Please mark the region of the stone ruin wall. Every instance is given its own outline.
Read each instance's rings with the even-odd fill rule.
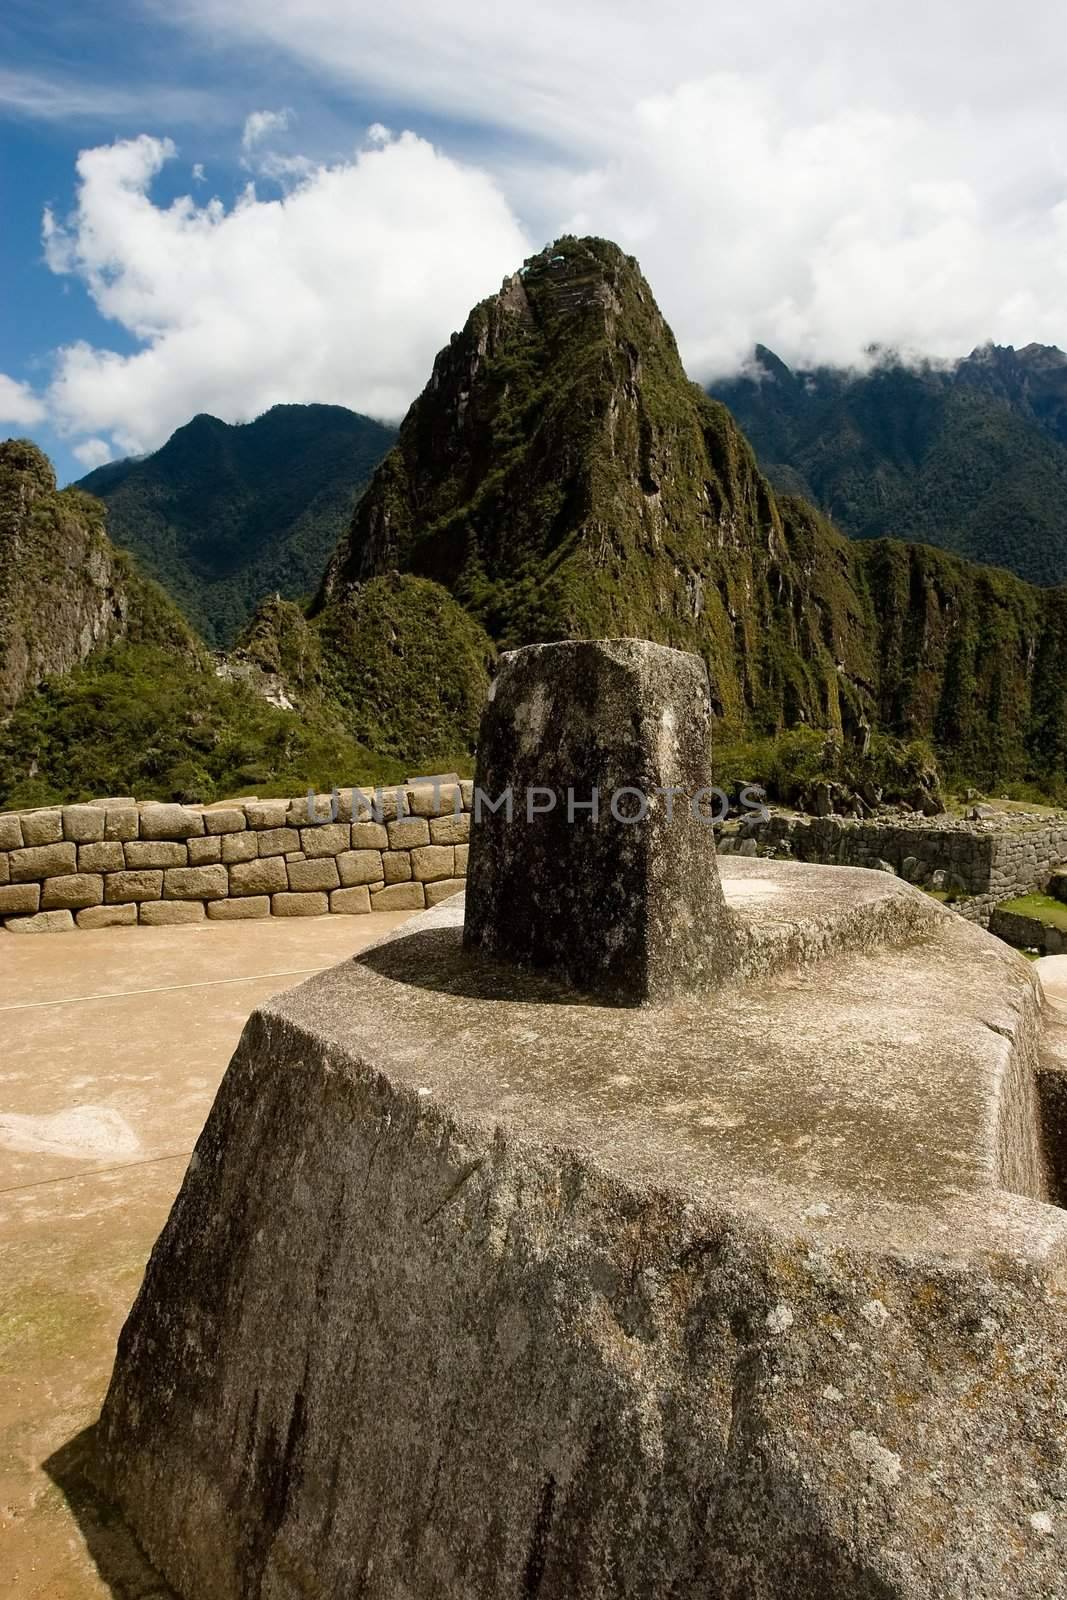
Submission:
[[[381,821],[371,818],[375,790],[341,791],[332,821],[330,796],[317,797],[315,825],[309,822],[308,799],[243,801],[211,808],[112,800],[0,815],[0,930],[30,932],[136,924],[155,926],[212,921],[423,909],[463,889],[466,871],[473,784],[465,782],[434,787],[399,786],[377,791]]]
[[[382,821],[369,818],[375,790],[342,790],[336,820],[330,821],[331,797],[317,796],[316,813],[324,821],[309,824],[307,798],[244,801],[208,808],[114,799],[0,815],[0,931],[43,931],[133,924],[164,925],[199,921],[423,909],[462,889],[466,875],[473,783],[393,787],[378,791]],[[935,873],[946,874],[944,887],[957,892],[954,910],[985,925],[998,902],[1045,888],[1054,870],[1067,860],[1067,819],[1006,828],[991,822],[904,822],[774,814],[764,821],[750,819],[718,841],[722,854],[783,855],[804,862],[875,868],[885,863],[910,881],[929,886]]]
[[[739,834],[719,840],[722,853],[791,855],[797,861],[874,868],[887,864],[898,874],[919,885],[942,887],[959,895],[953,907],[967,918],[985,924],[998,902],[1044,889],[1056,868],[1067,860],[1067,819],[1005,825],[987,821],[969,822],[960,820],[920,823],[773,814],[765,820],[754,819],[743,824]],[[935,873],[944,873],[945,883],[930,884]]]

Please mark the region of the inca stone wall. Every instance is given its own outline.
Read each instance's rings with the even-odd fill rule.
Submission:
[[[970,821],[946,818],[927,823],[773,814],[766,819],[746,821],[738,834],[719,839],[721,853],[785,855],[806,862],[874,868],[890,867],[909,882],[955,892],[962,897],[956,907],[972,920],[986,921],[997,902],[1044,888],[1057,866],[1067,859],[1067,818],[1050,821],[1025,818]]]
[[[130,924],[157,925],[425,908],[461,890],[466,875],[472,784],[466,782],[352,791],[317,798],[311,823],[308,799],[246,801],[208,808],[108,799],[85,804],[0,815],[0,927],[12,932],[56,931]]]

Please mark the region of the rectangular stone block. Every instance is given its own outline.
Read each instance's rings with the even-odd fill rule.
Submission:
[[[277,893],[271,897],[272,915],[282,917],[305,917],[327,915],[329,911],[329,900],[326,893]]]
[[[338,888],[340,884],[336,858],[329,857],[316,860],[306,860],[287,864],[289,886],[292,891],[328,891]]]
[[[300,850],[301,844],[299,831],[291,828],[275,828],[255,832],[259,857],[268,857]]]
[[[469,847],[465,845],[456,846],[455,855],[455,871],[458,876],[465,876],[467,871]]]
[[[426,884],[425,891],[427,907],[431,907],[456,894],[464,892],[465,886],[465,879],[448,879]]]
[[[42,846],[61,842],[63,835],[62,812],[58,809],[46,809],[22,814],[21,819],[21,828],[24,846]]]
[[[403,786],[383,786],[380,790],[361,788],[353,791],[352,822],[371,821],[387,823],[407,814],[407,803]]]
[[[139,838],[140,825],[139,812],[135,806],[108,807],[105,811],[104,839],[108,840],[127,841]]]
[[[205,920],[205,909],[203,904],[198,901],[160,901],[151,903],[141,904],[139,911],[139,920],[142,925],[151,926],[164,926],[181,925],[201,922]]]
[[[78,911],[74,917],[78,927],[89,930],[117,926],[134,925],[138,921],[137,904],[130,903],[122,905],[101,905],[89,907]]]
[[[106,840],[98,843],[86,844],[78,847],[77,862],[79,872],[110,872],[123,870],[126,864],[122,842]]]
[[[248,827],[257,830],[280,828],[285,826],[289,805],[289,800],[272,800],[274,801],[250,802],[244,808]]]
[[[221,842],[221,860],[228,865],[253,860],[258,856],[258,834],[249,830],[238,833],[231,833],[223,836]]]
[[[184,842],[143,839],[127,843],[125,847],[125,859],[127,867],[135,870],[172,868],[188,865],[188,852]]]
[[[465,811],[471,811],[473,806],[474,780],[461,780],[460,787],[462,804]]]
[[[57,843],[36,847],[29,847],[9,853],[10,874],[12,883],[19,883],[75,873],[77,864],[77,847],[72,843]]]
[[[468,842],[470,835],[470,813],[463,813],[457,816],[434,817],[430,819],[430,835],[432,844],[443,845],[462,845]]]
[[[407,851],[385,851],[381,856],[385,884],[411,881],[412,877],[411,853]]]
[[[338,855],[350,848],[350,825],[341,823],[305,827],[300,830],[300,847],[309,858],[319,858]]]
[[[353,822],[351,826],[351,844],[353,849],[369,849],[384,850],[388,848],[388,833],[385,825],[374,822]]]
[[[32,914],[39,910],[41,890],[39,883],[26,883],[0,887],[0,916]]]
[[[178,805],[163,804],[141,809],[141,837],[160,840],[182,840],[205,834],[203,813]]]
[[[162,899],[163,871],[127,871],[105,875],[105,903],[110,904],[137,903]]]
[[[538,967],[621,1004],[663,1004],[680,994],[709,994],[736,970],[741,954],[718,874],[713,828],[698,810],[667,798],[692,795],[710,783],[712,702],[706,666],[697,656],[634,638],[530,645],[502,655],[478,738],[478,787],[492,798],[512,792],[515,808],[484,815],[472,833],[463,944],[518,966]],[[596,788],[600,812],[575,813],[569,801],[589,799]]]
[[[332,795],[315,795],[310,803],[306,794],[289,800],[286,816],[286,826],[297,829],[309,825],[324,824],[348,819],[342,816],[342,798],[338,796],[336,815]]]
[[[424,882],[431,882],[451,878],[454,874],[454,849],[450,846],[430,846],[414,849],[411,854],[414,879]]]
[[[301,850],[286,852],[285,859],[287,863],[294,861],[303,861],[307,859],[305,853]]]
[[[209,902],[207,906],[207,916],[210,921],[236,921],[261,919],[269,917],[271,913],[270,900],[267,895]]]
[[[229,892],[228,868],[220,864],[197,867],[172,868],[164,873],[163,899],[168,900],[215,900],[227,897]]]
[[[91,806],[107,810],[116,807],[136,807],[138,801],[132,796],[110,796],[95,798],[85,803]]]
[[[6,930],[12,933],[44,933],[74,930],[75,925],[72,913],[68,910],[55,910],[28,917],[13,917],[4,924]]]
[[[104,897],[104,881],[101,876],[89,874],[74,874],[46,879],[43,885],[41,905],[41,910],[74,909],[101,905]]]
[[[63,838],[79,844],[86,844],[98,842],[104,838],[105,813],[99,809],[88,805],[77,805],[64,808],[62,812]]]
[[[370,817],[370,801],[364,798],[361,791],[348,788],[317,795],[309,806],[307,795],[296,797],[289,802],[287,820],[288,826],[301,827],[318,823],[348,823]]]
[[[346,887],[383,881],[382,857],[378,851],[370,850],[348,851],[336,858],[341,884]]]
[[[366,806],[360,791],[350,788],[339,790],[336,817],[331,820],[349,823],[360,820],[367,815]]]
[[[429,825],[427,819],[420,817],[412,817],[389,822],[387,828],[390,848],[394,850],[428,846],[430,842]]]
[[[9,857],[7,852],[0,852],[0,886],[7,885],[10,881],[10,872]]]
[[[370,912],[370,891],[365,885],[348,888],[341,888],[331,892],[329,899],[331,914],[366,914]]]
[[[206,836],[190,839],[187,844],[188,855],[190,866],[205,866],[219,863],[221,859],[222,839],[218,836]]]
[[[20,818],[17,813],[0,814],[0,849],[5,851],[21,848],[24,843]]]
[[[386,886],[371,893],[371,908],[376,911],[397,910],[416,910],[425,908],[425,898],[423,884],[416,882]]]
[[[409,814],[415,816],[440,818],[462,809],[462,797],[458,783],[448,782],[436,786],[420,786],[405,790]]]
[[[286,865],[282,857],[270,857],[233,864],[229,869],[229,894],[236,896],[274,894],[288,889],[288,881]]]
[[[224,835],[244,831],[247,826],[245,811],[235,808],[222,808],[215,810],[207,810],[202,814],[207,835]]]

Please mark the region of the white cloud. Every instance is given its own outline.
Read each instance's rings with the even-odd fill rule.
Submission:
[[[64,223],[45,213],[45,252],[53,272],[75,275],[85,284],[102,315],[127,329],[143,346],[131,355],[79,343],[61,349],[47,399],[56,425],[70,435],[90,434],[123,455],[153,449],[198,410],[233,420],[249,419],[278,401],[332,401],[383,417],[397,417],[426,380],[434,354],[476,300],[493,291],[529,248],[504,199],[489,177],[449,159],[410,133],[335,165],[317,167],[281,199],[262,200],[250,184],[232,209],[182,196],[166,207],[153,203],[152,180],[177,151],[170,141],[145,136],[81,153],[76,212]]]
[[[0,426],[21,428],[34,426],[46,419],[46,407],[29,386],[0,372]]]
[[[192,165],[191,174],[193,181],[199,184],[206,181],[206,173],[204,163],[197,162]]]
[[[97,121],[108,123],[150,117],[168,123],[193,124],[200,128],[224,120],[227,114],[221,98],[199,89],[157,83],[140,87],[91,82],[83,78],[50,77],[0,67],[0,108],[23,117],[54,123]]]
[[[857,362],[872,342],[943,356],[959,356],[981,341],[1067,343],[1067,184],[1056,203],[1007,202],[1002,190],[1003,170],[988,167],[979,124],[960,112],[946,125],[919,115],[844,107],[798,125],[764,84],[721,73],[640,102],[635,109],[634,137],[621,155],[570,179],[568,228],[608,234],[637,253],[679,338],[689,369],[701,377],[736,370],[758,339],[793,361]],[[1021,171],[1038,150],[1018,129],[1015,143]]]
[[[361,98],[401,107],[410,126],[427,114],[477,128],[478,159],[497,179],[539,242],[571,225],[616,238],[639,255],[696,376],[737,361],[759,339],[791,359],[855,360],[873,340],[953,356],[984,340],[1067,342],[1067,141],[1062,86],[1067,66],[1067,13],[1043,0],[1016,0],[1007,48],[1000,0],[969,0],[965,30],[959,8],[911,0],[880,10],[848,0],[715,0],[667,0],[652,9],[642,0],[543,0],[533,14],[523,0],[393,0],[389,7],[354,8],[344,0],[168,0],[173,17],[243,42],[278,47]]]
[[[247,153],[274,133],[285,131],[289,128],[292,114],[287,108],[276,112],[267,110],[251,112],[246,119],[242,136],[242,148]]]
[[[958,9],[910,0],[880,12],[849,0],[715,0],[583,0],[542,0],[534,14],[524,0],[397,0],[377,9],[323,0],[143,0],[175,23],[251,52],[282,51],[328,86],[404,127],[434,126],[468,161],[374,121],[358,156],[328,165],[294,148],[292,109],[257,109],[245,120],[240,156],[252,180],[237,204],[152,201],[151,183],[175,146],[149,136],[82,153],[77,211],[66,225],[45,219],[48,263],[85,283],[100,310],[141,342],[133,355],[79,343],[60,352],[49,400],[58,427],[104,440],[118,453],[149,449],[198,409],[236,420],[279,400],[332,400],[395,417],[427,380],[433,355],[469,310],[529,249],[568,229],[611,236],[639,256],[696,378],[736,368],[759,339],[791,361],[859,362],[872,342],[948,358],[984,341],[1067,343],[1067,135],[1062,110],[1067,14],[1042,0],[1016,0],[1007,50],[1001,0],[969,0],[964,49]],[[47,91],[15,85],[10,94],[51,105]],[[280,185],[281,198],[263,199],[254,186]]]
[[[108,462],[112,459],[112,450],[106,441],[100,438],[89,438],[73,447],[72,453],[87,470],[91,470]]]

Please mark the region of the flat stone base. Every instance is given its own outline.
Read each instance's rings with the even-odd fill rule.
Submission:
[[[1007,948],[886,875],[731,860],[724,881],[750,975],[707,1002],[620,1011],[461,950],[458,900],[439,906],[387,942],[258,1009],[248,1023],[123,1336],[101,1427],[101,1473],[149,1556],[185,1600],[271,1600],[306,1595],[383,1600],[620,1600],[948,1597],[1063,1596],[1066,1214],[1052,1205],[1037,1080],[1050,1029],[1033,971]]]

